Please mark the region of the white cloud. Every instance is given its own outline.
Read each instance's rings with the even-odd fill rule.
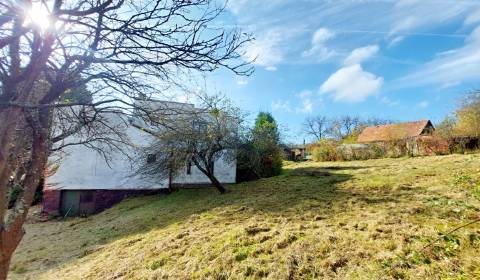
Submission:
[[[312,97],[313,93],[309,90],[305,90],[295,95],[299,98],[301,102],[299,107],[296,108],[296,112],[298,113],[302,113],[307,114],[313,112],[313,109],[314,103],[311,97]]]
[[[371,45],[353,50],[349,56],[344,60],[344,64],[346,65],[350,65],[359,64],[369,59],[378,53],[379,49],[378,45]]]
[[[304,90],[296,94],[296,98],[297,97],[301,99],[308,98],[312,96],[313,94],[311,90]]]
[[[395,37],[391,40],[390,41],[388,45],[389,48],[394,47],[401,43],[405,38],[404,36],[397,36]]]
[[[272,111],[283,112],[291,113],[294,112],[298,114],[307,114],[312,113],[315,106],[318,100],[313,98],[313,92],[309,90],[304,90],[294,95],[295,99],[293,103],[298,105],[292,106],[290,100],[276,100],[271,103]]]
[[[467,25],[472,25],[480,22],[480,9],[477,10],[473,12],[465,19],[464,24]]]
[[[423,108],[425,108],[429,106],[429,102],[427,101],[423,101],[418,103],[418,107]]]
[[[380,102],[387,105],[392,107],[395,106],[399,105],[399,102],[398,101],[394,101],[389,98],[385,96],[384,96],[380,98]]]
[[[239,76],[241,77],[236,77],[236,81],[237,85],[243,86],[248,84],[249,83],[247,78],[243,77]]]
[[[258,12],[259,10],[268,11],[272,9],[280,7],[286,3],[287,3],[291,0],[271,0],[262,2],[260,6],[257,0],[228,0],[226,8],[234,14],[241,14],[239,13],[250,14],[253,12]],[[219,2],[223,5],[223,0]]]
[[[396,2],[389,16],[390,20],[392,21],[390,29],[390,35],[402,33],[419,32],[423,29],[428,29],[439,24],[444,24],[450,21],[467,16],[473,9],[478,8],[480,3],[476,1],[444,1],[422,0],[402,0]]]
[[[335,101],[354,102],[359,102],[363,101],[370,96],[375,95],[378,93],[383,84],[383,78],[363,70],[360,64],[355,64],[353,65],[347,66],[340,69],[329,77],[321,86],[319,90],[320,94],[330,94]]]
[[[240,12],[247,4],[248,0],[235,0],[233,1],[228,1],[227,4],[227,9],[236,14],[240,13]]]
[[[246,32],[253,33],[258,40],[247,53],[247,58],[255,58],[258,54],[257,65],[265,67],[275,66],[281,63],[298,63],[300,54],[305,59],[301,62],[312,63],[333,58],[338,54],[351,47],[380,41],[387,39],[387,44],[392,47],[410,36],[461,38],[466,36],[461,33],[462,29],[457,32],[441,31],[435,33],[429,32],[451,24],[465,21],[469,26],[477,21],[477,11],[480,11],[480,1],[474,0],[386,0],[340,1],[315,1],[273,0],[260,2],[252,0],[231,0],[227,7],[233,14],[233,21]],[[271,30],[278,31],[276,35],[269,35]],[[331,40],[335,37],[340,40]]]
[[[363,46],[386,40],[385,48],[394,46],[411,37],[431,38],[433,42],[437,37],[450,38],[465,38],[469,35],[463,34],[480,23],[480,0],[396,0],[380,1],[376,0],[354,1],[304,1],[286,0],[274,0],[261,2],[250,0],[232,0],[228,3],[234,23],[248,33],[253,33],[257,40],[246,48],[246,59],[257,59],[255,64],[273,72],[280,65],[291,63],[316,63],[323,58],[327,57],[336,59],[338,55],[357,46]],[[400,86],[413,86],[419,84],[437,84],[441,86],[455,85],[465,81],[480,79],[479,55],[480,45],[471,38],[465,42],[465,46],[457,49],[452,52],[439,55],[424,65],[419,67],[409,75],[400,81]],[[380,73],[372,74],[362,69],[361,62],[367,59],[360,55],[355,58],[350,57],[346,66],[359,64],[358,76],[366,81],[372,81],[373,89],[383,86],[383,80]],[[340,99],[348,99],[337,89],[328,93]],[[408,63],[408,61],[394,57],[390,60],[381,62],[396,63]],[[346,74],[351,67],[344,67],[332,76]],[[292,98],[293,109],[297,105]],[[452,27],[459,27],[452,32]],[[343,60],[346,56],[338,56]],[[426,55],[418,59],[425,59]],[[340,63],[344,61],[334,61]]]
[[[265,67],[268,69],[273,69],[274,65],[282,62],[284,57],[279,45],[285,38],[280,30],[270,30],[253,41],[246,47],[244,56],[247,61],[254,61],[254,64]]]
[[[422,66],[417,70],[410,74],[396,81],[399,87],[403,87],[433,84],[438,84],[442,86],[449,86],[458,84],[462,82],[475,80],[480,78],[480,27],[477,27],[466,40],[464,46],[460,48],[441,53],[435,58]]]
[[[320,45],[324,44],[325,42],[334,37],[335,34],[333,32],[326,28],[319,28],[314,34],[312,38],[312,44],[313,46]]]
[[[289,112],[293,111],[291,109],[290,103],[291,102],[282,100],[278,100],[276,101],[272,101],[271,106],[272,107],[272,111],[285,112]]]
[[[309,50],[303,52],[302,55],[304,57],[315,56],[321,59],[326,59],[331,56],[334,52],[325,46],[326,42],[333,38],[335,35],[335,33],[326,28],[320,28],[315,31],[312,37],[311,42],[311,46]]]
[[[302,102],[301,107],[297,108],[297,112],[299,112],[307,114],[313,112],[313,104],[312,100],[308,98],[309,99],[304,99]]]

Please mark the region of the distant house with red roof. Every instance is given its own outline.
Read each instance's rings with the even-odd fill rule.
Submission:
[[[430,120],[421,120],[419,121],[398,123],[394,124],[383,125],[366,127],[358,137],[357,142],[363,144],[374,144],[378,143],[387,150],[397,155],[414,155],[412,156],[424,155],[445,154],[449,153],[449,144],[447,140],[436,137],[433,135],[435,128]]]
[[[358,142],[361,143],[386,142],[401,140],[406,140],[413,139],[417,138],[421,136],[431,136],[435,129],[433,125],[430,120],[422,120],[418,121],[412,122],[407,122],[392,124],[366,127],[358,137]]]

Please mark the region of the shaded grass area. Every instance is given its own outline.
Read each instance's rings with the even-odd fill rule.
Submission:
[[[15,279],[254,279],[260,278],[275,279],[440,279],[480,279],[480,225],[475,224],[448,235],[442,235],[451,229],[478,217],[480,209],[480,156],[475,154],[437,157],[386,159],[339,163],[287,163],[285,174],[272,178],[230,186],[228,194],[220,195],[213,189],[182,190],[167,196],[161,195],[130,199],[100,214],[86,218],[77,218],[27,225],[27,233],[12,262],[10,278]],[[426,250],[422,248],[439,237],[442,238]]]

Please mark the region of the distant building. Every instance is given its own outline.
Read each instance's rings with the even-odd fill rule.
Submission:
[[[46,178],[44,190],[43,208],[44,212],[54,215],[87,215],[101,211],[120,201],[127,196],[144,193],[165,191],[171,186],[182,187],[210,185],[210,180],[195,165],[188,165],[172,178],[160,180],[153,178],[146,178],[132,174],[133,172],[129,156],[134,158],[136,149],[149,145],[154,140],[153,136],[137,125],[134,118],[129,122],[123,121],[121,115],[114,113],[109,113],[108,118],[110,126],[116,126],[127,135],[130,142],[135,145],[126,145],[124,151],[115,151],[110,155],[111,160],[108,164],[101,154],[83,145],[74,145],[65,147],[63,151],[64,156],[60,161],[58,168],[54,174]],[[235,183],[236,171],[236,162],[232,162],[219,158],[215,163],[215,175],[221,183]],[[165,110],[185,111],[189,109],[194,110],[193,104],[161,101],[157,101],[152,104]],[[64,141],[77,142],[74,135]],[[144,159],[146,161],[155,161],[156,157]],[[57,162],[57,158],[52,156],[50,161]]]
[[[384,148],[387,154],[393,154],[398,156],[403,155],[419,156],[441,154],[446,154],[450,152],[449,148],[449,144],[447,140],[439,138],[433,135],[435,129],[430,120],[419,120],[421,121],[399,123],[393,124],[366,127],[359,136],[357,142],[363,144],[376,144],[376,145]]]
[[[307,151],[307,146],[305,145],[294,145],[292,146],[285,146],[282,148],[283,152],[283,156],[285,160],[296,161],[298,161],[310,159],[310,155]]]
[[[422,121],[407,122],[392,124],[366,127],[358,137],[358,143],[388,142],[398,140],[404,140],[413,139],[422,136],[428,136],[432,135],[435,129],[433,125],[430,120],[420,120]]]

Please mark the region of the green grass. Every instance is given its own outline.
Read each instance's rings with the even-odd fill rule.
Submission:
[[[77,218],[26,225],[26,234],[12,261],[10,278],[18,279],[258,279],[480,279],[480,224],[475,224],[448,235],[441,235],[480,216],[480,154],[434,157],[386,159],[353,162],[317,163],[287,163],[285,174],[272,178],[230,186],[228,194],[220,195],[213,189],[183,190],[167,196],[161,195],[130,199],[102,213],[86,218]],[[441,236],[441,240],[424,251],[423,247]]]

